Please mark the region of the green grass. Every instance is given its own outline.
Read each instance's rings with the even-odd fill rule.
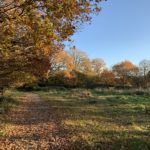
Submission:
[[[6,113],[8,112],[10,108],[18,104],[17,98],[16,98],[19,93],[20,92],[17,92],[7,91],[5,95],[0,97],[0,112],[1,114]]]
[[[72,143],[72,145],[76,147],[75,149],[98,149],[107,150],[111,149],[118,150],[150,150],[150,116],[149,111],[145,111],[150,108],[150,95],[147,93],[139,92],[128,92],[122,93],[112,92],[99,92],[95,90],[73,89],[68,90],[66,89],[52,89],[46,92],[42,91],[38,92],[41,97],[49,102],[51,106],[61,119],[61,123],[66,130],[66,134],[68,134],[69,138]]]
[[[11,90],[8,90],[4,93],[6,94],[2,97],[0,97],[0,115],[2,116],[8,113],[10,109],[18,105],[19,104],[19,100],[18,102],[20,96],[24,95],[23,94],[22,92],[19,92]],[[4,128],[5,130],[5,127],[9,125],[8,123],[3,121],[3,123],[0,119],[0,136],[4,135],[5,133]]]

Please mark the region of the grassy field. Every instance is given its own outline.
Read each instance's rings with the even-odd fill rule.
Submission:
[[[6,114],[8,113],[10,109],[17,106],[18,104],[19,106],[19,99],[21,95],[22,97],[23,93],[21,92],[8,90],[7,92],[6,90],[5,97],[2,97],[1,95],[0,100],[0,135],[1,137],[4,133],[5,135],[4,129],[8,127],[9,126],[11,126],[11,124],[8,124],[10,123],[4,121],[4,119],[1,119],[7,117],[5,115]],[[4,116],[6,117],[4,117],[2,116]]]
[[[23,95],[22,94],[21,92],[13,91],[6,91],[5,96],[0,96],[0,114],[4,114],[8,112],[10,108],[18,104],[18,101],[17,100],[19,95]]]
[[[65,135],[76,149],[84,149],[107,150],[111,149],[118,150],[150,150],[150,97],[149,93],[139,92],[104,92],[97,90],[73,89],[70,90],[66,89],[52,89],[45,92],[43,91],[37,92],[41,97],[43,99],[49,102],[54,111],[56,115],[56,119],[60,119],[60,121],[64,129],[62,129]]]
[[[32,92],[40,96],[42,101],[47,101],[50,106],[51,115],[54,121],[58,126],[59,130],[57,132],[58,137],[64,138],[66,143],[69,143],[70,147],[75,150],[150,150],[150,93],[141,91],[120,91],[122,90],[114,91],[102,91],[98,89],[89,90],[83,89],[70,89],[60,88],[58,89],[40,89],[42,90]],[[25,95],[25,92],[11,91],[7,91],[5,96],[5,101],[0,103],[0,109],[5,111],[4,114],[12,107],[18,106],[21,97]],[[0,135],[4,135],[4,129],[11,126],[11,123],[4,122],[0,124]],[[3,117],[3,113],[0,116]]]

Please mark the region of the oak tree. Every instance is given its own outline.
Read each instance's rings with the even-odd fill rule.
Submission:
[[[119,83],[119,80],[121,85],[122,83],[122,86],[126,86],[124,85],[128,84],[126,85],[130,84],[129,79],[129,77],[133,76],[137,73],[138,69],[137,66],[135,66],[132,62],[128,61],[124,61],[122,62],[117,64],[112,67],[114,68],[112,68],[114,73],[116,74],[116,78],[117,78]]]
[[[3,1],[0,1],[0,56],[1,60],[0,69],[0,82],[6,81],[6,83],[0,85],[9,85],[9,81],[13,82],[12,74],[15,74],[15,78],[19,77],[21,73],[25,74],[29,74],[37,78],[43,78],[47,77],[47,74],[50,67],[49,59],[53,54],[63,48],[63,43],[65,40],[69,40],[71,35],[79,28],[82,23],[87,22],[91,20],[91,13],[98,13],[100,9],[99,7],[99,3],[101,0],[64,0],[7,0]],[[8,80],[3,79],[8,77]]]

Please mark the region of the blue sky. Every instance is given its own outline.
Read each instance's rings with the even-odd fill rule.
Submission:
[[[133,63],[138,64],[140,60],[145,59],[150,59],[150,0],[110,0],[101,3],[102,10],[99,15],[94,17],[91,25],[84,25],[81,29],[81,31],[77,32],[72,38],[74,41],[73,45],[75,45],[79,49],[86,52],[91,59],[98,57],[104,59],[108,66],[110,67],[114,64],[123,60],[131,60]]]

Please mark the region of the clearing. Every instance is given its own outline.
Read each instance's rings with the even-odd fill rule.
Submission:
[[[150,94],[141,92],[133,93],[119,93],[103,92],[96,90],[74,89],[50,89],[45,91],[37,91],[33,93],[18,92],[12,96],[18,99],[19,103],[15,106],[6,114],[1,114],[0,117],[1,124],[0,149],[21,149],[58,150],[104,150],[150,150]]]

